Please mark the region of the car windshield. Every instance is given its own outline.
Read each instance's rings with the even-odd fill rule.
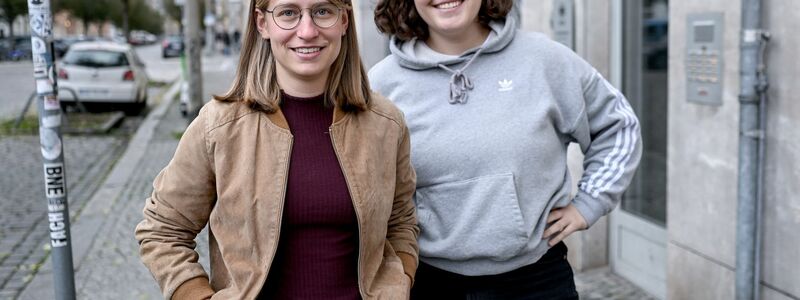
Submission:
[[[98,68],[127,66],[128,62],[123,52],[106,51],[102,50],[78,50],[76,51],[71,51],[65,56],[63,60],[65,64],[81,66]]]

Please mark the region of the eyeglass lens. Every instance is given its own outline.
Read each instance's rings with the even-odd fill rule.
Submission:
[[[284,29],[294,29],[299,23],[303,14],[303,9],[291,4],[287,4],[278,6],[272,10],[273,19],[278,26]],[[338,21],[340,13],[340,9],[335,5],[328,3],[324,3],[309,8],[309,12],[314,23],[319,27],[326,28],[333,26]]]

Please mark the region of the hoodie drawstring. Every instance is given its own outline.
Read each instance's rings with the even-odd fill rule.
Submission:
[[[466,64],[464,67],[458,70],[454,70],[442,64],[438,64],[439,67],[452,73],[449,85],[450,87],[450,95],[449,104],[466,104],[468,96],[467,94],[469,90],[472,90],[474,86],[470,79],[463,73],[480,54],[483,48],[479,48]]]

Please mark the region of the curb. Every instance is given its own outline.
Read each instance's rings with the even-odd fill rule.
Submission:
[[[182,81],[178,79],[172,83],[168,90],[163,95],[159,104],[146,118],[128,144],[127,148],[97,191],[92,196],[79,213],[72,217],[71,234],[74,274],[77,274],[88,254],[93,247],[99,231],[105,221],[109,217],[109,210],[119,198],[123,189],[129,181],[144,155],[157,127],[170,107],[175,101],[175,96],[178,91]],[[18,299],[54,299],[52,258],[48,256],[42,267],[20,294]],[[75,282],[76,293],[80,287],[80,283]]]

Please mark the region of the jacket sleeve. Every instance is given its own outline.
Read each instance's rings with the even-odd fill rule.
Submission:
[[[206,225],[212,208],[216,199],[215,181],[206,138],[205,114],[203,109],[197,118],[189,125],[181,139],[174,156],[167,166],[158,174],[153,184],[153,193],[146,201],[143,211],[144,218],[135,229],[135,237],[139,243],[141,259],[159,284],[165,299],[170,299],[174,296],[178,297],[181,293],[175,293],[178,287],[190,280],[194,283],[201,283],[203,290],[212,291],[208,282],[208,276],[198,261],[199,254],[194,250],[196,246],[195,237]]]
[[[412,199],[415,192],[416,184],[416,175],[410,160],[410,139],[408,129],[404,121],[400,123],[402,131],[398,145],[395,194],[391,216],[389,220],[387,235],[387,239],[395,250],[402,261],[405,273],[413,280],[418,264],[418,255],[419,251],[417,241],[419,233],[416,216],[416,210]]]
[[[638,165],[642,149],[639,122],[626,98],[594,69],[590,68],[590,72],[583,84],[584,107],[574,125],[573,137],[579,144],[584,154],[584,172],[578,186],[580,190],[572,202],[590,226],[614,209],[628,186]]]

